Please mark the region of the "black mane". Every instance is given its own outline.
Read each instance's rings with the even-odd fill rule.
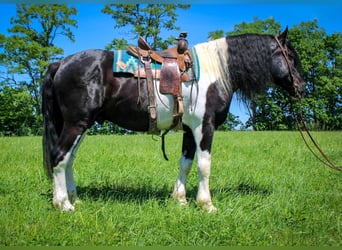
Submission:
[[[230,76],[230,81],[233,86],[234,91],[237,91],[242,100],[246,101],[250,100],[255,93],[260,93],[265,90],[268,83],[273,81],[270,69],[272,61],[271,60],[271,41],[275,39],[272,35],[244,34],[242,35],[230,36],[226,38],[228,46],[228,61]]]

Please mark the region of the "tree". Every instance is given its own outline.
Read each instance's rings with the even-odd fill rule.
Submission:
[[[285,92],[281,88],[277,86],[273,86],[268,89],[265,94],[261,94],[257,96],[253,99],[254,109],[253,108],[254,114],[246,121],[246,127],[253,127],[253,129],[258,131],[263,130],[291,130],[295,128],[296,124],[293,115],[293,109],[292,111],[293,106],[290,100]]]
[[[304,79],[307,85],[307,92],[306,96],[303,100],[303,107],[306,118],[306,122],[314,129],[332,130],[333,129],[342,129],[342,58],[341,54],[342,48],[342,33],[334,33],[329,36],[322,27],[319,27],[317,20],[307,22],[302,22],[291,29],[289,33],[289,37],[301,58],[304,75]]]
[[[11,18],[12,27],[8,31],[10,35],[7,37],[3,35],[0,36],[0,47],[3,51],[0,57],[0,63],[8,69],[4,78],[8,86],[19,87],[26,90],[32,97],[32,105],[38,124],[41,120],[41,84],[46,68],[51,61],[58,60],[64,51],[54,45],[56,38],[59,36],[65,37],[72,41],[75,41],[70,27],[77,27],[77,21],[69,17],[77,14],[76,8],[70,8],[65,5],[50,4],[32,5],[21,4],[17,6],[17,10],[16,17]]]
[[[226,131],[235,130],[239,125],[241,130],[243,124],[239,118],[239,116],[236,116],[229,112],[227,118],[225,122],[218,127],[218,130],[222,131]]]
[[[221,38],[224,36],[224,30],[218,30],[210,32],[209,31],[208,38],[209,40],[213,40]]]
[[[22,89],[14,89],[9,87],[0,88],[0,135],[7,135],[5,136],[14,135],[27,135],[32,133],[31,128],[33,126],[35,119],[33,109],[31,104],[32,102],[32,96],[30,96],[28,92]]]
[[[108,4],[102,11],[103,13],[111,15],[115,22],[114,28],[132,27],[128,36],[135,40],[138,36],[142,36],[147,41],[148,41],[153,49],[166,49],[169,45],[174,43],[174,37],[170,37],[167,39],[162,38],[160,34],[162,30],[179,30],[180,28],[175,25],[177,18],[176,9],[189,9],[191,5],[175,4],[149,4],[145,5],[139,4]],[[109,48],[116,48],[118,40],[113,40],[112,44],[106,47]]]
[[[126,48],[128,45],[127,40],[125,39],[114,38],[111,43],[106,46],[105,49],[110,50],[112,49],[117,50],[122,50],[126,49]]]
[[[276,35],[281,31],[281,27],[280,23],[275,21],[273,17],[268,18],[264,20],[259,19],[258,17],[253,17],[253,22],[249,23],[243,22],[239,24],[234,25],[234,30],[230,32],[227,32],[227,35],[237,35],[246,33],[250,33],[267,34]]]

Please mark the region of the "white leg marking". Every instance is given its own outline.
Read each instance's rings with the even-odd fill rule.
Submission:
[[[77,193],[75,183],[74,181],[73,168],[72,168],[76,153],[85,135],[85,133],[83,133],[83,135],[77,137],[70,151],[71,151],[70,159],[69,160],[67,164],[66,171],[66,184],[68,196],[71,203],[76,203],[80,201],[77,198]]]
[[[66,169],[66,184],[68,196],[71,203],[74,203],[77,199],[77,193],[75,184],[74,179],[72,164],[73,164],[74,157],[72,154],[70,161],[67,166]]]
[[[174,199],[178,201],[180,205],[185,205],[187,204],[186,195],[186,188],[187,178],[192,166],[192,163],[193,161],[189,159],[187,159],[182,155],[180,162],[180,166],[179,175],[177,179],[176,183],[174,187],[173,195],[172,195]]]
[[[68,152],[65,156],[63,160],[53,169],[53,180],[54,186],[53,203],[55,207],[60,209],[63,211],[74,211],[74,206],[72,206],[68,198],[68,196],[66,184],[66,175],[65,175],[67,164],[70,158],[70,152]]]
[[[197,197],[197,203],[205,210],[210,213],[218,211],[212,203],[209,186],[210,169],[211,161],[211,156],[209,152],[198,149],[197,152],[198,163],[197,164],[199,183],[199,187]]]
[[[74,206],[70,203],[70,199],[73,203],[76,200],[77,196],[72,167],[73,162],[75,154],[83,136],[79,135],[75,140],[71,148],[64,157],[53,170],[53,182],[54,184],[53,203],[55,207],[60,209],[63,211],[74,211]]]

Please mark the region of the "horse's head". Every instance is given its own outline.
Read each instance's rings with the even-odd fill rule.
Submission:
[[[304,92],[305,88],[305,83],[302,78],[300,74],[301,70],[301,66],[299,56],[291,45],[286,39],[288,29],[286,28],[284,32],[277,36],[271,46],[272,48],[272,74],[275,83],[285,89],[292,96],[296,97],[301,98]]]

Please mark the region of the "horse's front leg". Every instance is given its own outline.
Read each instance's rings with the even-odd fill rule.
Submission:
[[[201,126],[194,131],[195,139],[197,143],[197,166],[199,182],[199,186],[196,200],[198,205],[208,212],[210,213],[218,211],[212,202],[209,185],[210,172],[211,168],[211,148],[213,137],[214,127],[208,124],[206,127],[204,123],[204,128]]]
[[[210,172],[211,164],[211,155],[209,151],[198,149],[197,152],[197,157],[198,159],[197,164],[199,183],[198,193],[196,198],[197,204],[209,213],[218,211],[212,202],[209,185]]]
[[[185,205],[187,204],[186,193],[186,188],[187,178],[192,166],[193,161],[196,149],[196,144],[191,130],[188,126],[184,125],[183,124],[184,135],[183,133],[182,155],[180,161],[180,165],[179,174],[176,183],[174,187],[173,196],[174,199],[178,201],[180,205]]]

